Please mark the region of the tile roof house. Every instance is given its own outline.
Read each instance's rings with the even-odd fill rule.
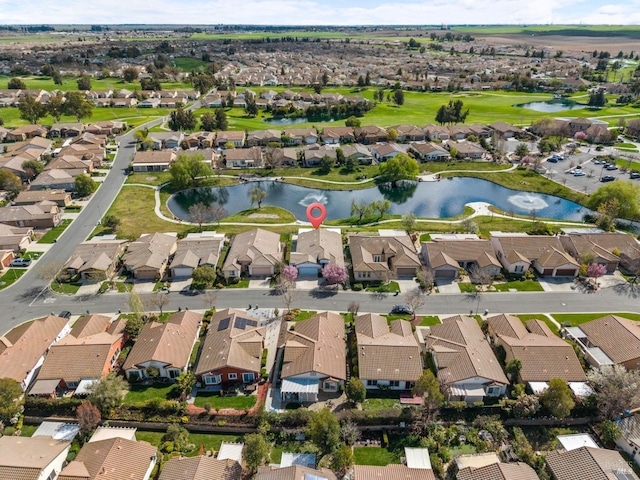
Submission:
[[[249,231],[237,234],[232,241],[230,249],[222,268],[225,278],[238,277],[245,275],[253,277],[269,276],[274,274],[276,264],[284,260],[284,246],[280,241],[279,234],[258,228]]]
[[[65,207],[71,203],[71,195],[67,192],[63,190],[46,190],[42,191],[21,191],[14,200],[13,204],[18,206],[23,205],[31,205],[46,200],[54,202],[60,207]]]
[[[512,463],[495,463],[480,467],[467,467],[460,470],[457,475],[457,480],[540,480],[535,470],[526,463],[518,462]]]
[[[324,127],[321,135],[321,139],[323,143],[328,144],[336,144],[355,143],[355,137],[354,132],[352,127]]]
[[[61,138],[74,137],[78,136],[84,132],[86,126],[81,123],[54,123],[50,128],[49,133],[49,137],[54,138]]]
[[[481,401],[486,397],[497,397],[503,395],[509,382],[483,333],[475,319],[467,316],[454,316],[442,320],[442,324],[433,326],[426,338],[426,345],[432,355],[437,371],[437,376],[446,398],[453,400],[463,400],[468,402]]]
[[[286,332],[283,348],[283,361],[281,373],[282,382],[281,391],[282,399],[303,402],[314,402],[318,400],[318,394],[319,390],[329,393],[337,392],[346,379],[346,357],[345,330],[344,319],[341,315],[329,312],[323,312],[312,316],[308,319],[296,323],[295,330]]]
[[[229,459],[221,460],[207,456],[198,456],[194,457],[173,457],[165,463],[158,480],[241,480],[242,476],[242,467],[237,461]]]
[[[284,137],[289,137],[288,145],[309,145],[317,143],[319,137],[317,132],[315,128],[290,128],[288,129],[284,129],[283,134]]]
[[[33,231],[30,227],[17,227],[0,223],[0,250],[9,250],[17,252],[28,247],[31,242]]]
[[[69,322],[66,318],[49,315],[18,326],[0,338],[0,371],[4,377],[11,378],[19,382],[24,392],[26,391],[34,377],[37,370],[43,363],[45,354],[50,347],[66,335],[70,331]]]
[[[31,190],[56,189],[61,189],[70,192],[74,192],[76,189],[76,177],[87,174],[85,169],[52,169],[50,170],[46,170],[41,173],[31,182],[30,186]]]
[[[123,263],[126,270],[132,273],[136,279],[160,279],[164,276],[168,263],[169,257],[176,251],[177,245],[177,236],[174,234],[164,233],[142,234],[139,239],[130,243],[128,249],[123,257]]]
[[[171,150],[179,148],[184,138],[184,134],[181,132],[149,132],[148,138],[152,143],[152,150],[162,150],[164,149]]]
[[[463,141],[459,142],[450,140],[444,143],[444,147],[449,151],[453,149],[457,150],[457,155],[462,158],[475,160],[480,159],[488,152],[478,144],[471,142],[467,141]]]
[[[147,378],[146,369],[150,366],[155,366],[159,371],[159,376],[164,378],[175,379],[188,369],[190,356],[198,336],[202,319],[202,314],[186,310],[171,315],[165,323],[161,323],[153,321],[145,324],[141,330],[122,367],[129,380],[141,380]]]
[[[18,227],[47,228],[51,228],[59,225],[61,221],[59,207],[53,202],[47,201],[43,201],[33,205],[9,206],[0,208],[0,223]]]
[[[330,470],[325,468],[316,469],[295,465],[292,466],[281,468],[270,466],[259,467],[254,479],[255,480],[338,480],[334,473]]]
[[[364,144],[373,144],[381,142],[386,142],[388,138],[388,133],[386,129],[382,127],[375,125],[370,125],[359,127],[354,129],[354,134],[358,142]]]
[[[435,278],[455,279],[458,275],[458,271],[461,267],[466,270],[473,276],[478,273],[492,277],[500,273],[502,266],[496,257],[490,241],[486,240],[443,240],[422,242],[421,256],[426,266],[433,270]]]
[[[159,172],[167,170],[177,159],[176,153],[172,151],[137,151],[132,162],[132,168],[134,172]]]
[[[112,324],[111,317],[96,314],[83,317],[78,320],[69,334],[51,346],[39,371],[37,378],[29,392],[32,395],[54,395],[58,386],[72,390],[77,388],[81,381],[93,382],[99,381],[108,375],[113,369],[124,344],[125,338],[124,331],[125,321],[117,321]]]
[[[233,143],[236,148],[243,148],[245,141],[245,134],[244,130],[240,131],[218,131],[216,134],[215,146],[220,147],[224,147],[228,143]]]
[[[299,275],[317,275],[321,272],[325,265],[332,264],[340,266],[345,266],[341,233],[327,229],[310,229],[312,230],[301,231],[298,235],[291,253],[289,263],[297,268]]]
[[[498,259],[509,273],[524,273],[531,267],[542,275],[554,277],[564,276],[573,277],[579,273],[580,264],[565,251],[559,238],[555,236],[516,234],[510,234],[499,232],[491,232],[491,243]]]
[[[75,458],[61,472],[57,480],[120,480],[124,479],[137,480],[149,480],[157,459],[157,448],[144,441],[134,441],[121,438],[112,438],[99,441],[86,443],[81,449]]]
[[[356,282],[377,281],[386,281],[392,278],[409,277],[415,276],[416,271],[421,265],[420,260],[410,237],[405,235],[393,236],[377,236],[351,235],[348,240],[354,275]]]
[[[216,269],[219,257],[225,238],[223,234],[210,235],[212,232],[203,232],[201,233],[189,234],[184,238],[177,241],[177,248],[170,266],[171,276],[175,278],[178,277],[189,277],[193,274],[193,270],[200,266],[208,266]]]
[[[390,464],[386,466],[354,465],[352,480],[435,480],[436,478],[431,469],[425,469],[409,468],[405,465],[399,464]]]
[[[42,480],[55,479],[63,468],[71,445],[71,441],[57,440],[47,436],[27,437],[6,435],[0,438],[0,479],[7,480]]]
[[[292,147],[286,147],[284,148],[275,148],[270,151],[265,152],[266,159],[269,164],[283,166],[298,166],[298,153],[299,149]]]
[[[398,133],[397,141],[402,143],[409,142],[424,141],[426,137],[425,132],[420,128],[416,126],[408,124],[400,124],[389,128],[394,130]]]
[[[631,415],[629,416],[623,416],[623,418],[615,421],[622,434],[615,440],[616,447],[631,456],[636,464],[640,466],[640,423],[638,415]]]
[[[85,160],[73,155],[64,155],[53,158],[45,167],[45,171],[50,170],[72,170],[84,172],[92,172],[94,168],[93,162],[89,160]]]
[[[8,141],[23,141],[29,138],[33,138],[37,136],[46,137],[48,131],[46,127],[39,125],[24,125],[13,130],[9,133],[7,133],[5,139]]]
[[[439,145],[431,142],[425,143],[420,143],[412,142],[409,147],[409,151],[414,154],[417,159],[421,161],[448,161],[451,157],[450,153],[446,149]]]
[[[395,157],[400,154],[406,154],[406,147],[402,145],[394,143],[383,143],[381,144],[377,144],[370,147],[372,153],[376,161],[380,162],[384,162]]]
[[[428,140],[439,140],[443,141],[448,140],[452,137],[451,136],[449,129],[445,126],[429,124],[423,127],[423,129],[425,132]]]
[[[121,240],[99,237],[93,237],[91,240],[77,244],[71,257],[63,267],[72,275],[79,274],[83,280],[95,282],[105,280],[112,277],[114,273],[127,244],[127,240]]]
[[[526,322],[526,327],[517,317],[502,314],[487,318],[488,332],[497,345],[502,345],[506,352],[505,363],[515,358],[521,361],[522,367],[519,373],[519,380],[525,383],[538,382],[548,382],[555,378],[560,378],[570,383],[577,383],[586,382],[586,376],[572,346],[555,335],[544,322],[537,320],[530,320]]]
[[[281,133],[279,130],[269,129],[264,130],[256,130],[248,132],[246,141],[248,147],[259,146],[266,146],[270,143],[279,143],[281,140]]]
[[[327,157],[335,162],[337,158],[337,149],[330,147],[331,146],[312,144],[314,145],[306,145],[303,150],[302,155],[302,165],[305,167],[319,166],[323,158]]]
[[[215,132],[201,131],[199,132],[195,132],[185,137],[182,143],[192,149],[197,148],[213,148],[215,141]]]
[[[584,353],[587,361],[593,366],[617,364],[623,365],[627,369],[640,369],[640,323],[614,315],[608,315],[601,318],[584,323],[576,327],[570,327],[563,329],[567,337],[578,345]]]
[[[224,157],[227,168],[261,168],[263,164],[262,148],[255,146],[257,147],[242,148],[226,149],[224,152]]]
[[[389,387],[393,390],[410,390],[423,372],[421,349],[412,331],[411,323],[403,320],[393,320],[389,326],[386,318],[376,314],[367,314],[356,317],[355,322],[355,329],[357,341],[358,363],[358,375],[367,389],[376,389],[380,387]]]
[[[345,159],[352,159],[359,164],[364,165],[369,165],[373,163],[373,155],[370,150],[361,144],[354,144],[352,145],[345,145],[341,146],[342,151]]]
[[[583,447],[568,451],[553,451],[546,454],[546,465],[556,480],[638,480],[638,477],[624,459],[618,451],[589,447]]]
[[[608,274],[614,272],[620,265],[628,269],[640,260],[640,244],[632,235],[624,233],[615,233],[603,232],[601,233],[572,233],[560,236],[560,241],[566,251],[574,257],[578,261],[588,255],[593,257],[593,263],[597,263],[606,266]]]
[[[211,387],[220,388],[225,385],[237,383],[252,383],[259,379],[261,367],[261,359],[264,346],[265,328],[260,326],[260,319],[252,316],[242,310],[228,308],[213,314],[204,339],[201,344],[198,360],[194,368],[194,372],[201,381],[204,387]]]
[[[497,134],[504,138],[511,138],[522,134],[523,130],[520,128],[507,123],[501,121],[497,121],[489,125],[487,127]]]

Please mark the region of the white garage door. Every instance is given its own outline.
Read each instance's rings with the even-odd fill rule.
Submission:
[[[178,267],[171,270],[174,277],[189,277],[192,275],[193,269],[189,267]]]

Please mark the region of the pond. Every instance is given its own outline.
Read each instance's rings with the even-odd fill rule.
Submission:
[[[541,112],[550,113],[571,110],[583,109],[586,105],[579,104],[573,101],[564,99],[551,99],[553,100],[523,103],[514,105],[514,106]]]
[[[292,125],[309,122],[313,121],[305,117],[296,117],[292,118],[286,117],[280,117],[276,118],[266,118],[262,120],[271,125],[276,125],[281,126]],[[333,122],[336,120],[332,118],[326,120],[318,120],[324,122]]]
[[[392,201],[389,213],[401,215],[411,213],[424,218],[447,218],[462,214],[465,204],[472,202],[488,202],[506,212],[529,216],[534,210],[537,217],[541,217],[579,221],[588,210],[573,202],[549,195],[511,190],[485,180],[465,177],[454,177],[435,182],[411,183],[393,188],[378,186],[366,189],[347,191],[315,189],[269,180],[245,183],[228,187],[197,188],[179,192],[170,197],[167,204],[169,209],[175,216],[188,220],[188,210],[191,205],[202,202],[206,204],[221,203],[230,215],[252,208],[249,191],[258,185],[268,193],[263,205],[277,206],[290,211],[297,219],[306,221],[306,207],[312,202],[322,202],[327,208],[327,221],[351,217],[350,207],[352,202],[369,202],[384,199]]]

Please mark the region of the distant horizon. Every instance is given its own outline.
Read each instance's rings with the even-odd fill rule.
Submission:
[[[89,3],[78,0],[21,0],[0,0],[1,25],[174,25],[250,25],[258,27],[273,26],[402,26],[439,25],[472,26],[567,25],[640,26],[640,0],[562,0],[540,0],[533,2],[518,0],[461,0],[456,3],[444,0],[248,0],[241,2],[230,0],[155,0],[152,4],[127,0],[95,0]]]
[[[537,27],[562,27],[566,26],[575,27],[636,27],[640,28],[640,24],[609,24],[561,23],[460,23],[392,24],[269,24],[247,23],[130,23],[111,23],[103,22],[81,23],[53,23],[49,22],[23,23],[0,23],[4,27],[27,27],[48,26],[52,27],[73,26],[129,26],[178,27],[232,27],[281,28],[293,29],[298,28],[352,28],[356,29],[365,28],[388,28],[392,29],[413,28],[433,28],[452,27],[520,27],[524,28]]]

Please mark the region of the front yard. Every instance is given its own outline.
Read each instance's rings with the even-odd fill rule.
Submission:
[[[580,314],[554,314],[550,315],[559,323],[562,324],[566,322],[571,324],[571,326],[575,326],[609,315],[614,315],[636,321],[640,321],[640,313],[584,313]]]
[[[58,238],[71,223],[73,221],[69,219],[64,219],[59,226],[52,228],[47,232],[39,239],[37,243],[47,244],[51,244],[56,242]]]
[[[26,273],[27,269],[17,269],[11,268],[6,271],[0,278],[0,289],[5,288],[11,285],[16,281],[23,275]]]
[[[469,293],[484,292],[488,293],[497,292],[507,292],[511,291],[526,292],[540,292],[544,291],[543,287],[535,280],[513,280],[515,281],[501,282],[496,282],[489,286],[484,286],[475,284],[468,282],[457,283],[462,293]],[[477,287],[484,287],[481,289]]]

